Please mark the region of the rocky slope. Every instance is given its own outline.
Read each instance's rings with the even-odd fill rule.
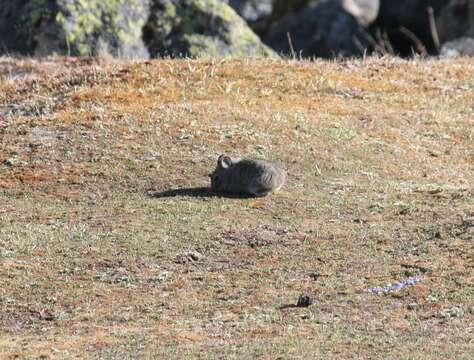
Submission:
[[[453,56],[473,53],[472,45],[474,34],[474,0],[403,0],[395,2],[388,0],[186,0],[109,0],[105,1],[61,0],[0,0],[0,54],[12,54],[44,56],[53,53],[75,55],[108,55],[124,58],[142,58],[166,56],[209,57],[267,57],[279,54],[308,57],[344,57],[359,56],[376,51],[408,56],[415,53]]]
[[[0,36],[0,48],[2,52],[41,56],[53,53],[76,55],[93,55],[110,54],[114,56],[126,58],[146,58],[150,55],[155,56],[170,55],[195,57],[204,56],[274,56],[273,51],[263,44],[243,20],[226,3],[215,0],[131,0],[86,1],[76,0],[22,0],[14,5],[8,0],[0,0],[0,33],[8,35]]]

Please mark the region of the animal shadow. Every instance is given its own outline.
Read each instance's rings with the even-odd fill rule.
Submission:
[[[256,196],[245,194],[223,193],[219,193],[212,191],[212,189],[208,187],[194,187],[192,188],[184,188],[172,189],[164,191],[156,191],[152,189],[148,190],[147,193],[148,196],[154,198],[159,198],[178,197],[178,196],[185,197],[183,196],[193,197],[208,198],[215,197],[238,198],[245,199],[249,198],[253,198]]]

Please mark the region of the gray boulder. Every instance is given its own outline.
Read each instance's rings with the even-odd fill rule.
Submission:
[[[267,17],[271,15],[273,8],[273,0],[222,0],[229,4],[243,19],[250,23],[258,21]]]
[[[446,58],[452,58],[462,56],[474,56],[474,37],[462,37],[451,41],[446,42],[441,48],[440,56]]]
[[[153,0],[149,20],[144,29],[143,37],[152,57],[168,56],[209,57],[265,57],[276,56],[275,52],[261,42],[257,36],[229,5],[219,0]]]
[[[378,11],[379,1],[320,0],[311,2],[310,6],[297,13],[291,13],[278,20],[269,31],[266,42],[276,50],[283,53],[288,54],[292,51],[291,46],[296,54],[306,57],[315,57],[331,58],[337,56],[360,56],[371,46],[371,40],[368,35],[366,26],[375,19]]]
[[[442,43],[450,41],[463,36],[470,32],[474,32],[474,0],[451,0],[446,7],[442,9],[436,19],[436,23],[440,41]]]
[[[124,58],[148,58],[150,53],[153,57],[166,55],[199,57],[200,56],[216,57],[227,56],[277,56],[274,52],[261,41],[231,7],[219,0],[20,0],[0,0],[0,53],[31,55],[41,56],[54,53],[79,56],[96,55],[108,55]]]
[[[271,17],[273,10],[273,0],[221,0],[227,3],[244,19],[252,30],[259,35],[261,35],[266,32],[271,21]]]
[[[440,55],[444,57],[474,56],[474,0],[451,0],[448,5],[442,10],[437,18],[437,25],[440,41],[442,44]]]
[[[368,26],[375,21],[378,15],[380,6],[380,0],[343,0],[342,3],[344,9],[351,14],[356,18],[360,25],[364,26]]]
[[[107,53],[115,56],[127,58],[148,58],[148,53],[142,41],[142,29],[148,17],[149,0],[116,0],[112,1],[90,0],[86,1],[80,0],[0,0],[0,46],[0,52],[42,56],[53,53],[76,55],[94,55]]]
[[[272,18],[274,21],[279,19],[290,14],[296,14],[300,12],[306,8],[316,5],[323,0],[274,0],[273,3]]]
[[[352,14],[357,19],[361,25],[366,26],[373,22],[376,18],[378,14],[380,4],[380,0],[330,0],[333,1],[340,2],[345,10]],[[274,0],[273,19],[277,19],[291,13],[297,13],[303,10],[303,9],[318,5],[324,2],[324,0]]]
[[[51,42],[55,34],[61,31],[60,27],[56,26],[54,18],[58,11],[58,7],[56,1],[44,1],[40,3],[36,1],[26,0],[19,0],[15,1],[7,0],[0,0],[0,54],[20,54],[29,55],[34,54],[39,42],[43,38],[47,38],[51,37],[48,42]],[[51,43],[50,46],[55,49],[60,47],[56,44]],[[65,38],[63,32],[61,37]]]

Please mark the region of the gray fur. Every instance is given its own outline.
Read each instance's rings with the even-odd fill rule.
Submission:
[[[264,196],[281,189],[286,179],[286,172],[273,163],[263,160],[259,160],[221,155],[217,162],[217,167],[211,175],[211,187],[213,191],[220,192],[248,194],[259,197]]]

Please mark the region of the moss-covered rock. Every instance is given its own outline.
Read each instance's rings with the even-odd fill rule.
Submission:
[[[274,52],[262,43],[242,19],[223,0],[15,0],[0,0],[0,53],[17,53],[27,55],[47,55],[53,53],[76,55],[91,55],[110,54],[117,57],[132,58],[145,58],[150,55],[142,39],[145,39],[153,56],[165,55],[198,57],[203,56],[213,57],[232,56],[275,56]]]
[[[277,56],[272,50],[261,42],[257,35],[249,28],[243,19],[239,17],[231,7],[219,0],[152,0],[150,18],[144,30],[144,39],[152,57],[165,56],[212,57],[260,57]]]
[[[10,36],[0,36],[0,51],[32,55],[46,55],[54,52],[62,54],[81,55],[93,55],[106,52],[112,55],[128,58],[141,57],[147,57],[148,53],[142,41],[142,29],[148,17],[149,0],[20,0],[13,2],[9,0],[0,0],[0,28],[1,34],[6,34]]]
[[[56,20],[65,31],[67,44],[73,52],[83,55],[96,53],[101,51],[110,52],[114,55],[127,58],[136,57],[146,57],[147,53],[142,41],[142,30],[148,15],[148,0],[57,0],[61,10],[56,14]]]

